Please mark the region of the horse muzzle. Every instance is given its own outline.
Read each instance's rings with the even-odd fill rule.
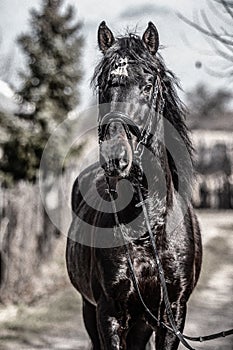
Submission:
[[[137,142],[141,136],[140,131],[136,124],[126,115],[121,112],[110,112],[103,117],[99,124],[100,157],[100,163],[105,172],[106,175],[110,177],[123,177],[127,176],[131,168],[133,160],[133,137]]]
[[[127,139],[120,136],[116,136],[105,140],[100,144],[100,162],[101,166],[104,170],[106,175],[110,177],[125,177],[129,173],[132,163],[132,152],[131,147]]]

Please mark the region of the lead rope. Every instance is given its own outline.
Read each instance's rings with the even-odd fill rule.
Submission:
[[[119,221],[116,207],[114,199],[111,192],[111,190],[106,177],[106,181],[108,185],[107,191],[110,197],[111,202],[113,210],[114,217],[116,225],[120,230],[123,243],[126,248],[126,254],[127,260],[135,289],[142,304],[145,310],[148,314],[153,319],[157,322],[158,326],[165,328],[177,336],[183,345],[187,348],[191,350],[196,350],[191,347],[185,339],[187,339],[196,342],[202,342],[216,339],[221,337],[225,337],[233,334],[233,329],[231,329],[224,331],[204,336],[194,337],[187,336],[183,334],[178,330],[176,325],[174,319],[170,305],[166,284],[165,278],[162,266],[158,254],[154,238],[149,222],[149,220],[143,197],[141,192],[140,185],[138,187],[139,191],[139,195],[141,204],[147,225],[150,238],[154,252],[158,268],[164,296],[164,300],[166,309],[168,316],[170,322],[172,327],[170,327],[166,324],[158,319],[150,310],[145,303],[141,294],[138,284],[129,250],[128,242],[126,242],[125,235],[122,226]]]
[[[187,336],[183,334],[177,329],[172,312],[168,295],[166,283],[163,268],[161,263],[159,257],[155,241],[150,225],[147,211],[141,190],[140,185],[138,187],[139,196],[141,204],[145,218],[151,242],[155,256],[158,268],[163,291],[164,295],[164,300],[167,314],[172,327],[172,330],[177,336],[184,345],[190,349],[190,345],[184,339],[190,340],[196,342],[202,342],[216,339],[221,337],[225,337],[233,334],[233,329],[228,330],[219,332],[204,336],[194,337]]]
[[[233,334],[233,329],[228,329],[230,330],[223,331],[216,333],[211,334],[209,335],[196,337],[192,337],[184,335],[182,336],[187,339],[196,342],[202,342],[216,339],[221,337],[225,337]]]
[[[160,278],[164,295],[164,300],[167,314],[172,327],[172,329],[162,322],[160,324],[164,327],[173,332],[187,348],[194,350],[185,340],[186,339],[196,342],[202,342],[216,339],[221,337],[225,337],[233,334],[233,329],[228,330],[219,332],[204,336],[194,337],[187,336],[183,334],[178,330],[176,326],[171,308],[169,299],[167,289],[165,278],[162,266],[159,257],[154,237],[152,233],[146,208],[145,203],[141,191],[140,184],[138,184],[139,195],[140,199],[140,206],[142,206],[150,238],[157,264]],[[157,114],[158,118],[160,117],[163,111],[164,106],[165,102],[163,96],[161,82],[158,74],[156,81],[154,92],[153,101],[156,101],[159,91],[160,93],[160,99]],[[139,154],[139,150],[140,144],[147,143],[141,139],[136,148],[136,155],[139,160],[139,169],[141,169],[141,157]],[[140,289],[137,290],[140,299],[146,309],[148,309],[145,304],[140,293]],[[148,131],[145,133],[145,126],[143,130],[144,136],[143,138],[147,139],[149,135]],[[135,279],[134,271],[132,273]],[[141,156],[143,151],[142,149]]]
[[[185,346],[187,346],[182,342],[188,343],[184,340],[187,339],[196,342],[202,342],[216,339],[221,337],[225,337],[233,334],[233,329],[231,329],[224,331],[219,332],[204,336],[194,337],[187,336],[178,331],[178,335],[175,330],[176,329],[177,329],[172,312],[168,295],[166,283],[163,268],[161,264],[156,246],[155,240],[150,226],[147,210],[145,204],[145,202],[143,198],[141,190],[140,185],[138,187],[140,200],[147,226],[151,242],[155,256],[157,265],[158,267],[160,278],[164,295],[164,299],[165,305],[169,320],[171,324],[173,329],[173,334],[174,332]],[[180,339],[183,338],[183,341]]]
[[[194,337],[187,336],[181,333],[177,328],[171,308],[168,293],[163,269],[158,253],[154,237],[150,226],[148,214],[142,194],[139,182],[138,185],[138,192],[140,200],[140,206],[142,206],[143,211],[150,239],[155,257],[163,292],[165,306],[168,318],[172,327],[170,327],[166,324],[158,319],[150,310],[145,303],[142,296],[139,288],[132,261],[130,254],[129,246],[127,241],[126,241],[122,226],[119,221],[116,207],[114,199],[111,192],[112,191],[109,185],[108,178],[106,180],[108,187],[107,191],[110,197],[111,202],[113,210],[114,217],[116,225],[120,230],[124,246],[126,247],[126,252],[127,260],[135,289],[142,304],[145,310],[150,316],[153,319],[157,322],[158,326],[162,326],[177,336],[180,341],[187,349],[192,350],[196,350],[184,339],[187,339],[196,342],[202,342],[228,336],[233,334],[233,329],[228,330],[204,336]],[[163,110],[164,105],[164,101],[162,93],[161,81],[157,76],[154,92],[153,102],[156,99],[159,91],[161,95],[161,99],[159,103],[158,110],[158,117],[160,116]],[[145,144],[149,136],[149,127],[147,130],[144,126],[143,133],[143,139],[140,138],[138,144],[136,148],[136,153],[138,157],[140,144]],[[149,124],[151,116],[149,114]],[[142,168],[139,166],[140,170]],[[142,156],[143,150],[141,154]],[[137,158],[141,159],[141,157]]]
[[[110,197],[115,221],[117,227],[119,227],[123,241],[123,243],[126,248],[126,254],[128,263],[132,277],[134,286],[136,290],[140,300],[147,313],[156,321],[158,325],[162,325],[162,326],[175,334],[186,348],[190,350],[194,350],[183,337],[179,330],[177,328],[173,317],[172,312],[168,314],[169,320],[172,327],[167,326],[164,322],[160,322],[156,316],[151,312],[145,303],[142,296],[139,288],[137,279],[135,274],[133,265],[129,249],[128,242],[126,242],[125,235],[122,228],[122,225],[120,224],[114,199],[112,195],[110,187],[106,177],[106,181],[108,185],[107,191]],[[155,245],[156,259],[159,271],[159,275],[162,271],[163,278],[165,283],[165,280],[163,270],[157,252]],[[143,208],[143,212],[145,216],[146,222],[148,218],[146,209],[144,206],[143,198],[140,189],[139,195],[141,194],[140,200],[142,203]],[[163,290],[166,301],[165,304],[167,310],[167,303],[170,307],[166,286],[165,287],[165,291]],[[149,224],[149,233],[151,236],[152,232],[151,229]],[[161,274],[160,277],[161,280]],[[154,244],[153,247],[154,249]]]
[[[118,218],[116,206],[112,195],[111,192],[112,191],[109,187],[107,191],[110,197],[113,210],[114,217],[115,221],[117,227],[119,227],[124,246],[125,246],[126,250],[127,261],[129,265],[131,276],[132,274],[133,283],[136,290],[138,294],[139,298],[147,313],[159,324],[161,324],[160,323],[157,317],[153,315],[149,309],[146,305],[141,295],[139,288],[137,279],[135,274],[133,265],[129,249],[128,242],[126,242],[125,235],[123,231],[122,226],[120,223]],[[168,329],[172,331],[173,330],[169,327],[167,327]]]
[[[183,334],[177,328],[171,308],[167,290],[165,278],[163,269],[158,253],[155,240],[153,235],[149,221],[147,210],[144,201],[141,190],[140,185],[138,185],[138,191],[139,197],[146,223],[150,239],[154,254],[157,266],[162,287],[163,293],[163,297],[167,314],[170,323],[174,334],[178,337],[182,344],[187,348],[191,350],[195,350],[188,343],[184,338]]]

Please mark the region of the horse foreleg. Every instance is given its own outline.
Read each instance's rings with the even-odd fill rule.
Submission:
[[[83,298],[83,317],[85,326],[88,333],[91,339],[92,345],[92,349],[95,350],[101,350],[100,342],[98,333],[97,324],[96,311],[96,307]]]
[[[146,346],[153,332],[152,328],[144,321],[142,320],[138,320],[136,324],[131,328],[127,336],[127,350],[140,350],[151,349],[151,348],[148,344],[147,348]]]
[[[157,329],[156,334],[156,350],[177,350],[180,342],[176,335],[170,331],[161,327]],[[186,304],[181,305],[180,303],[172,308],[173,313],[176,324],[180,332],[183,332],[186,314]],[[164,322],[169,324],[165,311],[164,311],[162,319],[163,321]]]
[[[97,322],[100,339],[101,345],[101,350],[122,350],[126,349],[124,340],[123,329],[120,314],[119,316],[119,311],[117,312],[114,300],[107,300],[103,297],[99,303],[98,301],[97,308]]]

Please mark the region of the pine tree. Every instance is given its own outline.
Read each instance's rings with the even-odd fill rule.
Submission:
[[[75,12],[72,6],[64,7],[64,0],[42,0],[42,5],[40,11],[33,9],[31,11],[31,29],[28,34],[24,34],[19,37],[18,42],[26,57],[26,63],[27,69],[19,74],[23,83],[17,92],[20,100],[20,108],[19,112],[15,118],[15,124],[23,124],[23,128],[20,126],[19,130],[11,135],[8,140],[2,145],[3,149],[3,159],[0,170],[8,172],[12,176],[14,180],[25,179],[33,181],[37,178],[37,172],[44,147],[51,133],[57,125],[65,119],[68,113],[74,109],[79,102],[79,96],[77,88],[81,78],[80,59],[81,50],[83,45],[83,40],[80,34],[81,24],[75,21]],[[12,162],[12,157],[16,159]]]

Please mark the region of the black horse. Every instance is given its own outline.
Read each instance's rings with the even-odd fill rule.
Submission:
[[[167,70],[161,57],[157,52],[159,45],[159,37],[156,27],[150,22],[142,38],[134,34],[116,38],[103,21],[98,29],[98,42],[104,57],[96,68],[93,80],[99,96],[99,130],[100,156],[99,161],[89,167],[79,175],[73,186],[72,197],[73,220],[69,232],[66,255],[67,266],[70,279],[75,288],[81,293],[83,302],[83,319],[94,349],[125,349],[140,350],[145,348],[153,332],[155,332],[155,349],[176,350],[180,342],[175,334],[160,323],[170,326],[169,318],[166,310],[164,292],[148,229],[149,224],[164,273],[169,301],[176,326],[182,332],[184,327],[187,301],[197,282],[200,272],[202,252],[199,226],[190,201],[191,181],[192,148],[185,122],[185,110],[175,91],[177,83],[175,76]]]

